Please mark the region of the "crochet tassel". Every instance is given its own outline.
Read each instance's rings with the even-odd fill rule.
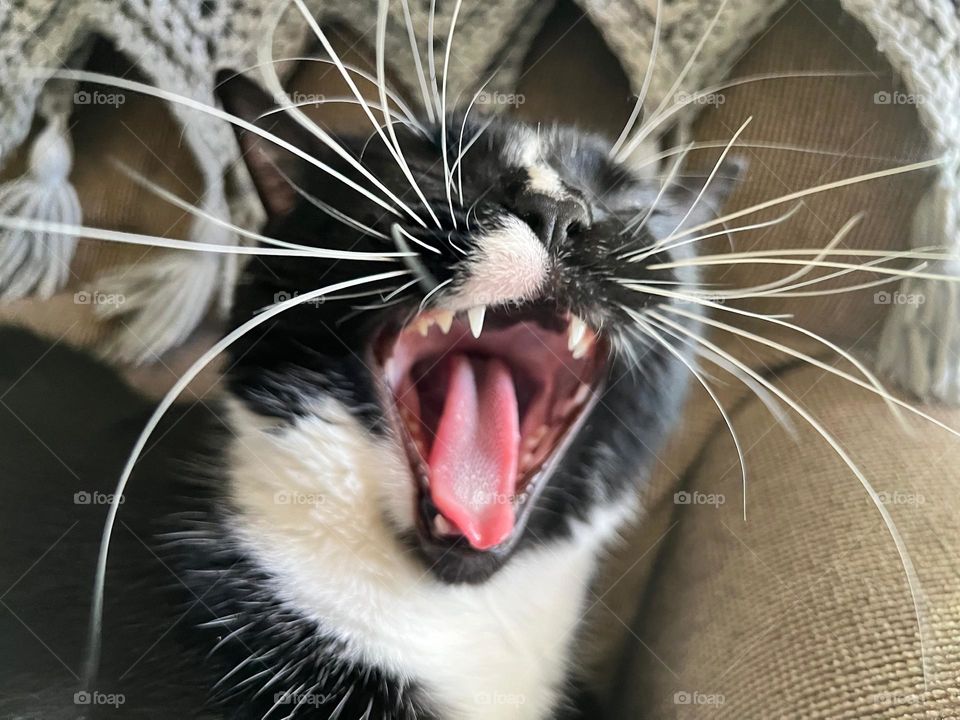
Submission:
[[[906,278],[896,293],[876,293],[877,301],[891,304],[879,347],[878,368],[919,399],[954,404],[960,403],[960,284],[953,282],[934,281],[920,278]],[[924,271],[960,276],[960,224],[958,220],[960,197],[960,173],[947,171],[938,184],[931,188],[921,201],[916,211],[913,230],[915,246],[937,246],[956,254],[955,260],[937,262],[926,267]]]
[[[31,147],[27,171],[20,177],[0,185],[0,213],[31,219],[77,225],[83,220],[77,193],[68,179],[72,164],[72,148],[61,117],[48,122]],[[47,299],[67,282],[77,239],[71,235],[23,230],[0,231],[0,300],[14,300],[33,294]]]
[[[97,281],[99,287],[118,302],[97,304],[97,312],[104,319],[121,318],[122,324],[105,349],[107,356],[128,363],[154,362],[165,352],[183,343],[201,322],[213,304],[222,310],[223,295],[220,291],[236,260],[230,256],[198,252],[173,252],[159,259],[102,276]],[[198,216],[192,227],[189,240],[231,245],[235,240],[234,233],[227,228]],[[209,207],[212,203],[202,209],[216,216],[226,218],[226,209]],[[216,195],[208,191],[208,197]]]

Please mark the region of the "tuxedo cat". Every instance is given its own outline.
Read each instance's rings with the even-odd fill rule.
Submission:
[[[245,160],[270,217],[263,234],[286,241],[342,250],[416,250],[411,282],[396,282],[350,311],[345,300],[301,305],[235,345],[229,358],[227,422],[234,433],[213,479],[216,501],[202,516],[195,541],[181,543],[181,564],[226,619],[216,631],[234,633],[210,655],[246,691],[227,697],[233,714],[260,718],[277,693],[254,694],[267,681],[318,717],[459,718],[547,718],[560,709],[571,683],[585,597],[604,545],[631,514],[637,492],[683,400],[687,372],[682,363],[638,334],[631,313],[642,313],[645,297],[623,289],[617,279],[645,280],[642,265],[617,259],[626,250],[650,246],[685,223],[695,224],[729,184],[719,180],[691,213],[694,192],[679,186],[662,189],[609,160],[607,142],[572,129],[532,127],[503,118],[488,125],[454,116],[423,134],[397,125],[397,147],[420,191],[385,143],[365,136],[338,141],[414,213],[385,209],[346,184],[256,134],[238,133]],[[263,257],[249,264],[237,293],[234,316],[238,324],[278,299],[372,272],[368,263]],[[293,118],[270,112],[272,100],[249,80],[239,75],[223,82],[221,96],[227,111],[258,124],[362,186],[364,177]],[[693,282],[691,276],[658,273],[656,281]],[[462,140],[478,136],[461,158]]]
[[[236,291],[232,321],[237,326],[277,303],[326,286],[400,268],[404,275],[285,310],[236,342],[227,356],[223,399],[171,419],[141,460],[124,497],[107,572],[102,661],[93,687],[79,688],[81,647],[103,506],[76,507],[76,490],[110,490],[147,410],[89,359],[58,360],[67,350],[39,350],[4,372],[4,405],[32,424],[46,422],[48,450],[32,456],[23,423],[0,421],[23,464],[6,472],[0,566],[9,614],[0,615],[0,695],[18,717],[388,718],[392,720],[543,719],[574,713],[578,650],[590,637],[581,620],[604,546],[626,521],[683,401],[687,376],[682,347],[673,356],[638,330],[636,320],[655,299],[624,287],[622,281],[647,280],[644,263],[624,261],[624,253],[652,247],[679,227],[703,222],[732,184],[720,174],[706,189],[642,178],[610,160],[608,142],[573,129],[531,126],[514,120],[448,117],[444,127],[395,126],[396,146],[360,129],[331,148],[251,81],[239,75],[224,77],[220,96],[226,111],[272,134],[287,148],[250,131],[238,131],[239,147],[269,217],[262,235],[298,245],[392,256],[378,260],[261,256],[249,260]],[[692,285],[695,277],[678,270],[657,273],[653,281]],[[653,252],[651,263],[688,252],[688,246]]]

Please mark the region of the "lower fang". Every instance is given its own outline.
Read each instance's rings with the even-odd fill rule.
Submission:
[[[439,535],[444,536],[457,535],[458,533],[455,527],[442,515],[439,514],[435,516],[433,523],[435,532]]]

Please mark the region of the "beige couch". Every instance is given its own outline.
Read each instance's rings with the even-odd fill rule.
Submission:
[[[623,717],[960,718],[960,443],[926,423],[911,422],[912,434],[898,428],[879,399],[828,373],[748,342],[717,334],[716,342],[780,384],[824,423],[888,500],[887,506],[903,535],[919,576],[928,685],[924,689],[918,624],[895,546],[859,481],[815,432],[795,416],[795,436],[772,419],[761,402],[734,379],[717,386],[745,448],[748,469],[745,517],[735,450],[710,398],[695,387],[681,431],[661,455],[637,524],[616,550],[587,610],[592,622],[583,657],[614,695]],[[728,205],[733,210],[786,192],[923,157],[927,149],[913,107],[873,103],[874,93],[896,85],[868,35],[829,1],[792,4],[742,58],[733,75],[803,69],[876,71],[855,79],[783,80],[725,91],[723,105],[705,110],[695,130],[698,139],[726,141],[749,114],[755,119],[743,139],[833,150],[832,156],[750,148],[739,152],[750,161],[749,175]],[[188,217],[125,182],[107,159],[111,153],[190,200],[200,191],[197,168],[178,144],[178,130],[165,110],[149,100],[131,100],[121,110],[91,108],[74,118],[79,157],[75,172],[89,224],[183,237]],[[568,6],[552,14],[531,55],[519,90],[528,98],[522,109],[530,118],[570,120],[603,132],[617,132],[628,109],[626,84],[616,62],[590,27]],[[849,247],[906,248],[911,212],[927,180],[922,174],[892,178],[810,198],[791,223],[737,238],[736,248],[820,247],[858,210],[868,211]],[[25,302],[3,309],[4,317],[72,343],[87,344],[104,335],[84,307],[73,304],[73,291],[103,267],[138,259],[144,250],[86,244],[79,255],[71,288],[47,303]],[[750,309],[793,313],[798,321],[868,359],[886,309],[869,290],[852,295],[768,301]],[[140,388],[159,393],[211,335],[200,333],[193,345],[149,367],[127,371]],[[771,268],[741,267],[715,278],[739,287],[784,275]],[[762,331],[848,371],[850,366],[822,347],[796,334]],[[687,505],[674,501],[678,490],[723,496],[722,505]],[[336,95],[335,80],[301,74],[294,83]],[[960,411],[930,410],[945,422],[960,428]],[[350,120],[348,112],[320,118],[334,127]],[[692,164],[707,168],[715,151],[702,153]],[[94,62],[116,63],[100,52]],[[756,217],[769,220],[785,207]]]

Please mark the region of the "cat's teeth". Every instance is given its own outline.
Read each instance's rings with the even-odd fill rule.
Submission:
[[[593,342],[592,338],[588,337],[583,337],[572,349],[572,354],[574,359],[579,359],[583,357],[592,346]]]
[[[433,523],[435,532],[440,535],[454,535],[458,534],[456,528],[442,515],[438,514],[434,517],[434,521]]]
[[[472,335],[476,338],[479,338],[483,326],[485,311],[485,306],[476,306],[467,311],[469,323]]]
[[[435,321],[443,333],[447,334],[451,328],[454,318],[454,313],[451,311],[441,310],[435,312]]]
[[[568,328],[568,350],[573,351],[576,346],[583,340],[587,327],[585,323],[577,315],[572,315]]]

